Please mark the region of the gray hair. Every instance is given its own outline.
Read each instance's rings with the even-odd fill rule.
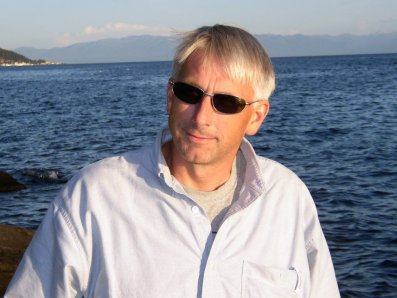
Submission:
[[[183,33],[181,42],[176,51],[173,62],[172,77],[177,79],[184,64],[191,55],[199,51],[203,53],[204,63],[211,63],[213,59],[219,59],[220,63],[224,66],[226,74],[234,81],[250,85],[254,92],[256,99],[268,99],[275,88],[275,75],[271,61],[265,50],[254,36],[242,29],[235,27],[223,25],[215,25],[213,26],[205,26],[184,34]]]

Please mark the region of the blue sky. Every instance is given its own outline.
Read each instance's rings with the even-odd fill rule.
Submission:
[[[181,31],[193,29],[199,26],[217,23],[238,25],[255,34],[281,34],[285,35],[298,34],[316,35],[325,34],[333,35],[352,34],[388,33],[397,31],[397,0],[280,0],[276,1],[256,0],[223,0],[177,1],[143,0],[139,1],[123,0],[1,0],[0,33],[0,48],[12,49],[23,46],[42,48],[49,48],[105,38],[115,38],[133,35],[149,34],[158,35],[168,35],[175,31]]]

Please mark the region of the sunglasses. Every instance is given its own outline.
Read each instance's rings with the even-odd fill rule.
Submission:
[[[199,88],[183,82],[174,82],[170,80],[172,87],[173,94],[179,99],[184,102],[190,104],[196,104],[200,102],[204,97],[206,95],[211,97],[211,103],[214,109],[219,112],[225,114],[235,114],[240,112],[247,106],[262,100],[259,100],[247,103],[244,99],[231,95],[219,93],[213,94],[206,93],[206,92]]]

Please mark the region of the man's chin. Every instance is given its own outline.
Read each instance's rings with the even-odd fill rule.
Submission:
[[[203,165],[210,164],[212,160],[211,155],[207,153],[201,152],[200,153],[194,152],[188,152],[190,153],[183,154],[183,159],[187,162],[191,164],[199,165]]]

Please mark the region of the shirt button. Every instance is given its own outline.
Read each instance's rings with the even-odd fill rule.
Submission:
[[[200,213],[199,207],[197,206],[193,206],[191,209],[194,215],[195,214],[196,215]]]

